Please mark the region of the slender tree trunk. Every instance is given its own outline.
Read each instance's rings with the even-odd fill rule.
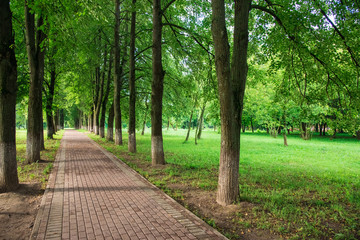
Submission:
[[[95,133],[96,135],[100,135],[100,129],[101,125],[100,120],[100,113],[102,105],[104,92],[104,86],[106,70],[107,62],[107,46],[105,43],[104,58],[104,62],[102,75],[100,85],[99,95],[97,101],[95,113],[95,121],[96,128]],[[106,106],[105,107],[106,109]]]
[[[89,115],[89,122],[88,120],[89,124],[89,130],[92,134],[94,132],[93,127],[93,108],[91,108],[91,111]]]
[[[323,128],[323,136],[327,135],[326,134],[326,125],[328,124],[324,123]]]
[[[319,124],[319,136],[322,136],[322,124]]]
[[[40,149],[41,151],[45,150],[44,139],[44,128],[43,124],[44,126],[43,117],[43,111],[41,111],[41,115],[40,128]],[[42,108],[42,101],[41,103],[41,110]]]
[[[205,110],[206,106],[206,101],[201,109],[201,111],[198,127],[198,131],[197,135],[196,135],[199,140],[201,137],[203,127],[204,115]]]
[[[55,62],[51,61],[50,62],[50,82],[48,85],[48,91],[46,101],[46,110],[47,130],[47,138],[49,139],[53,139],[53,135],[55,132],[54,130],[52,109],[53,104],[54,92],[55,88],[56,76]]]
[[[60,125],[61,129],[64,129],[64,111],[62,108],[60,111]]]
[[[12,46],[14,45],[14,41],[12,23],[12,15],[9,1],[1,1],[0,4],[0,79],[0,86],[2,86],[2,91],[0,91],[0,192],[12,191],[18,188],[19,180],[18,182],[16,153],[16,145],[15,141],[16,137],[16,119],[15,115],[16,103],[17,77],[17,64],[14,49]]]
[[[131,19],[130,39],[130,43],[129,76],[129,90],[130,94],[129,103],[129,127],[128,132],[129,130],[128,141],[128,151],[132,153],[136,153],[136,118],[135,105],[136,101],[135,80],[135,45],[136,37],[135,32],[136,18],[136,10],[135,3],[136,5],[136,0],[132,0],[133,8]]]
[[[107,134],[106,138],[108,141],[112,141],[114,140],[113,137],[113,133],[114,117],[114,104],[112,104],[109,109],[108,124]]]
[[[122,130],[120,101],[121,81],[120,58],[119,36],[120,20],[120,2],[119,0],[115,0],[115,21],[114,36],[115,42],[114,47],[115,55],[114,70],[115,68],[114,75],[114,104],[115,126],[115,144],[117,145],[121,145],[123,144],[122,139]]]
[[[107,79],[107,83],[103,101],[102,104],[101,110],[100,127],[100,137],[104,138],[105,136],[105,122],[106,108],[110,91],[111,74],[112,64],[113,59],[112,58],[112,51],[110,51],[109,65]]]
[[[284,131],[283,135],[284,141],[284,146],[288,146],[286,133]]]
[[[251,130],[253,134],[254,132],[253,119],[251,116],[250,120],[251,126]]]
[[[212,0],[212,8],[213,12],[212,21],[212,32],[214,43],[216,66],[216,70],[218,81],[218,87],[220,99],[221,123],[221,145],[217,201],[220,205],[228,205],[233,203],[239,199],[239,167],[240,145],[240,140],[241,118],[243,106],[243,100],[247,75],[248,20],[251,0],[243,0],[235,1],[234,40],[234,45],[232,57],[232,67],[230,67],[230,50],[226,27],[225,16],[225,5],[224,0]]]
[[[143,123],[143,127],[141,135],[144,135],[146,126],[147,115],[149,107],[147,100],[148,102],[148,96],[146,96],[145,103],[146,108],[145,110]]]
[[[26,163],[31,163],[40,160],[41,140],[41,130],[42,104],[42,79],[40,75],[41,70],[40,69],[41,65],[44,66],[41,62],[43,61],[44,56],[44,52],[41,48],[40,45],[44,38],[44,35],[41,30],[37,30],[36,39],[35,41],[35,18],[28,7],[26,2],[25,7],[25,16],[26,42],[28,57],[30,72],[30,87],[29,91],[28,114],[27,135],[26,158]],[[41,15],[38,20],[38,28],[44,23]]]
[[[188,141],[191,129],[191,125],[192,121],[193,113],[194,110],[191,111],[189,122],[188,125],[188,130],[185,141]]]
[[[55,121],[55,128],[56,132],[60,130],[59,115],[59,109],[56,109],[54,117]]]
[[[360,130],[358,131],[356,131],[356,136],[357,140],[360,140]]]
[[[153,43],[152,48],[152,84],[151,107],[151,143],[152,161],[152,165],[156,165],[160,164],[164,166],[165,162],[163,147],[162,126],[162,110],[163,88],[163,81],[165,72],[164,72],[162,64],[162,21],[161,0],[153,0],[153,30],[152,39]]]
[[[98,101],[100,93],[101,86],[100,73],[100,67],[96,67],[95,74],[95,95],[93,101],[93,131],[97,136],[99,133],[98,129],[99,125],[97,111]]]

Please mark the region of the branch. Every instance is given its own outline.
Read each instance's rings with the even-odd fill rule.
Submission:
[[[162,14],[166,12],[165,11],[177,0],[171,0],[162,10]]]

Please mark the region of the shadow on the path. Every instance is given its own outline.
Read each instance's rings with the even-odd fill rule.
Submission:
[[[94,192],[98,191],[101,192],[114,191],[125,192],[138,191],[149,190],[153,190],[153,188],[149,186],[118,186],[114,187],[108,186],[100,186],[96,187],[80,187],[60,188],[49,188],[48,190],[52,192],[78,192],[82,191],[87,192]]]

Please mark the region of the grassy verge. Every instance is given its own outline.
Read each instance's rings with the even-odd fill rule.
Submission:
[[[257,134],[245,133],[241,137],[240,184],[241,201],[236,205],[247,203],[252,206],[242,210],[237,210],[231,217],[231,232],[226,235],[234,239],[248,229],[262,229],[290,239],[360,239],[360,154],[359,141],[349,137],[342,137],[331,140],[326,137],[314,137],[309,141],[305,141],[294,135],[288,137],[289,147],[284,147],[282,138],[272,138],[265,134]],[[91,134],[92,138],[105,148],[116,155],[152,182],[181,202],[186,205],[182,190],[171,188],[176,184],[195,188],[212,194],[216,191],[219,161],[220,141],[220,135],[210,131],[205,131],[197,146],[193,140],[184,143],[186,131],[164,131],[164,147],[167,164],[164,168],[154,168],[150,167],[151,157],[151,144],[149,135],[137,135],[137,154],[127,154],[127,135],[124,135],[125,145],[117,146]],[[210,224],[218,226],[215,218],[204,216]]]
[[[18,174],[20,183],[25,183],[29,182],[33,183],[35,182],[42,183],[43,190],[46,186],[49,175],[53,166],[53,162],[55,159],[56,152],[60,145],[60,141],[62,137],[64,132],[63,130],[59,131],[55,136],[54,134],[54,139],[45,139],[44,143],[45,145],[45,150],[41,151],[41,160],[30,164],[25,164],[26,148],[26,130],[17,130],[16,133],[17,162],[18,166]]]

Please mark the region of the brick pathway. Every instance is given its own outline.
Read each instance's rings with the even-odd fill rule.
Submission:
[[[64,135],[56,159],[34,226],[31,239],[226,239],[226,238],[159,190],[122,162],[88,138],[85,134],[72,130],[67,130]]]

